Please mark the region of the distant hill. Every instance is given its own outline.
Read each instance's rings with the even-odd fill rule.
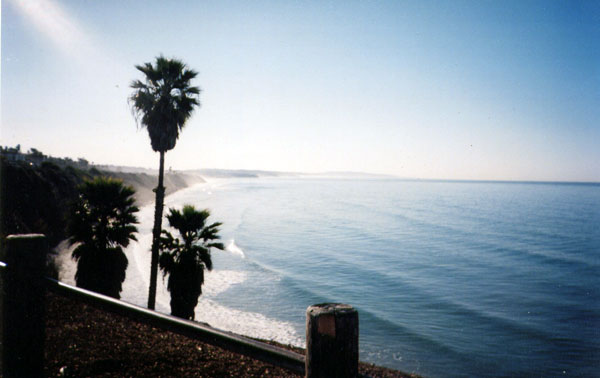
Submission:
[[[202,169],[197,169],[178,171],[173,171],[182,174],[188,174],[192,176],[199,176],[207,178],[248,178],[271,177],[320,177],[343,178],[395,178],[395,176],[379,174],[375,174],[360,172],[344,171],[346,172],[326,172],[312,173],[296,172],[276,171],[260,170],[238,169],[212,169],[204,168]],[[96,165],[97,168],[105,171],[129,173],[141,173],[149,175],[158,175],[157,170],[148,168],[106,165]]]
[[[269,177],[321,177],[344,178],[396,178],[393,176],[389,175],[365,173],[361,172],[333,172],[311,173],[277,171],[255,170],[240,170],[218,169],[199,169],[195,170],[184,171],[200,175],[204,177],[222,178]]]
[[[184,172],[189,173],[200,175],[204,177],[221,178],[242,178],[249,177],[247,178],[258,177],[268,177],[291,176],[297,176],[297,173],[281,172],[274,171],[254,170],[239,170],[217,169],[199,169],[186,171]]]
[[[370,178],[375,179],[379,178],[383,179],[387,178],[390,179],[397,178],[396,176],[380,174],[374,174],[370,173],[358,172],[347,171],[345,172],[331,172],[315,173],[303,174],[303,176],[314,177],[319,177],[342,178],[346,178],[365,179]]]

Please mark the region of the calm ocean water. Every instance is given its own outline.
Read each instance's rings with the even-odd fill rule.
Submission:
[[[303,346],[306,307],[319,302],[343,302],[357,307],[360,318],[360,359],[430,377],[463,376],[598,376],[600,369],[600,185],[381,180],[367,179],[263,178],[219,180],[181,191],[167,198],[167,206],[180,206],[185,203],[211,209],[214,220],[224,222],[222,233],[228,251],[213,253],[215,269],[207,277],[196,319],[233,331]],[[142,305],[146,302],[152,205],[141,210],[140,243],[128,251],[130,264],[122,298]],[[158,300],[158,309],[169,313],[168,294],[162,287]]]

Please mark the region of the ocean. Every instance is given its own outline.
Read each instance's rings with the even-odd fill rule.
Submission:
[[[600,184],[421,181],[391,179],[279,178],[216,179],[175,193],[166,199],[166,209],[187,204],[211,210],[211,220],[223,222],[221,233],[227,251],[213,250],[214,271],[208,272],[195,319],[240,334],[304,346],[305,311],[309,305],[326,302],[339,302],[353,305],[360,314],[360,360],[431,377],[541,376],[590,377],[600,373]],[[153,205],[141,208],[138,241],[127,249],[129,263],[122,299],[145,307],[148,283]],[[170,312],[166,282],[159,278],[157,310]],[[62,280],[72,283],[75,264],[64,258]]]

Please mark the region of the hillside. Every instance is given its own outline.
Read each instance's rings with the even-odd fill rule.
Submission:
[[[158,180],[157,176],[146,173],[136,173],[112,171],[104,171],[105,174],[122,180],[125,184],[133,187],[136,191],[135,195],[138,206],[141,206],[153,203],[155,196],[153,190],[157,185]],[[164,181],[164,185],[166,189],[166,195],[170,194],[174,192],[195,184],[205,182],[203,178],[197,175],[184,173],[165,173]]]
[[[52,163],[46,162],[38,166],[16,162],[9,162],[2,159],[0,165],[0,237],[16,233],[42,233],[46,235],[51,246],[53,247],[66,237],[65,232],[67,221],[67,214],[71,204],[77,197],[77,186],[87,179],[92,178],[95,174],[70,167],[62,168]]]
[[[114,177],[122,180],[125,184],[133,187],[136,191],[135,196],[138,207],[152,203],[154,199],[154,194],[152,190],[157,184],[157,177],[146,173],[130,173],[101,171],[95,168],[83,169],[68,165],[60,166],[51,162],[44,162],[38,165],[24,162],[17,162],[0,159],[0,237],[17,233],[44,233],[47,237],[52,248],[67,237],[65,233],[71,204],[77,199],[78,193],[77,187],[86,180],[101,175]],[[191,174],[167,173],[165,177],[166,194],[168,194],[196,183],[203,182],[201,177]]]

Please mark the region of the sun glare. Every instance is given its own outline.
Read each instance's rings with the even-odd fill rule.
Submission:
[[[89,49],[90,45],[81,29],[71,17],[53,1],[49,0],[31,0],[27,1],[9,0],[38,30],[63,52],[73,56],[80,53],[82,49]]]

